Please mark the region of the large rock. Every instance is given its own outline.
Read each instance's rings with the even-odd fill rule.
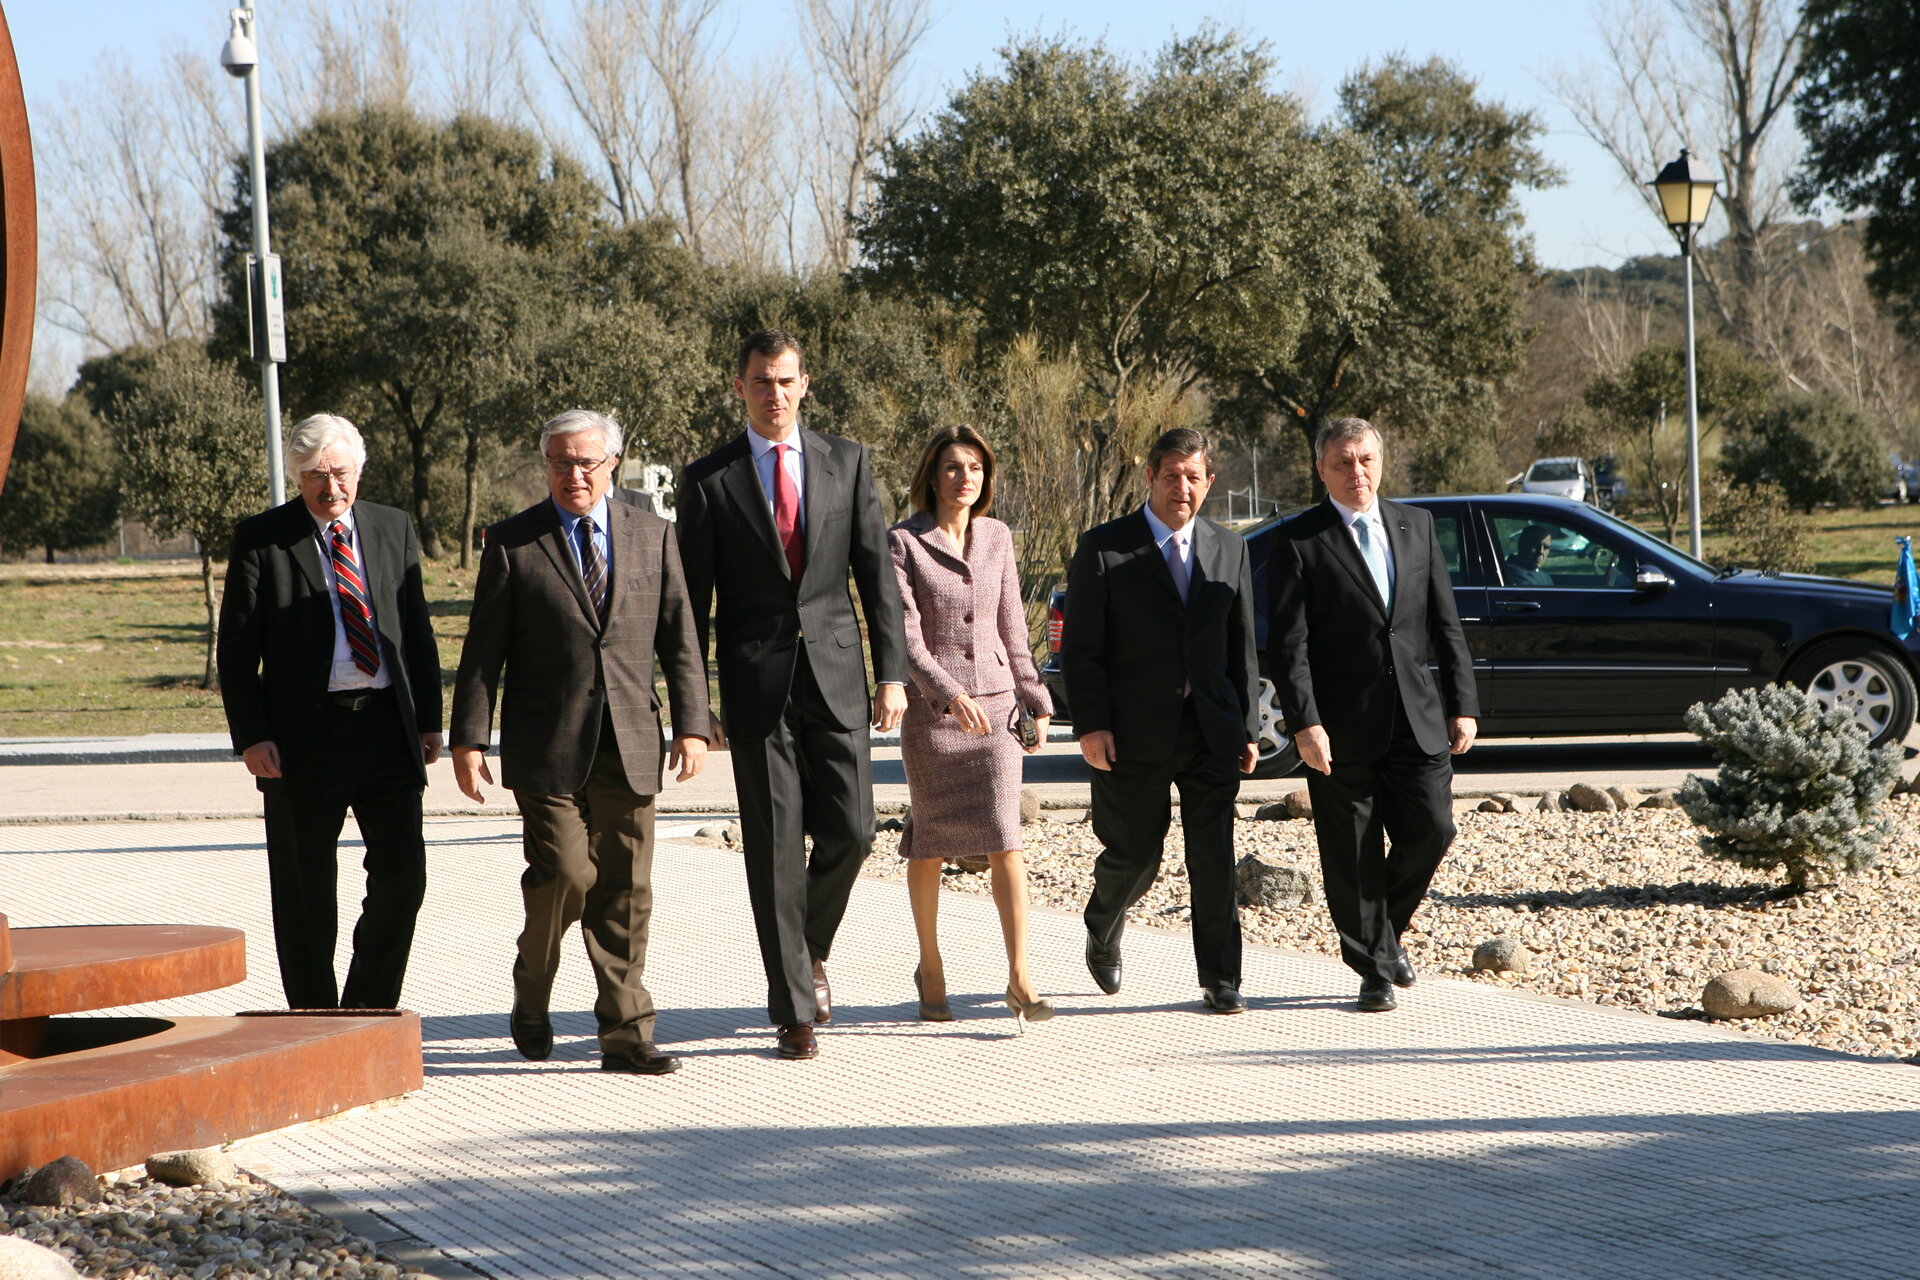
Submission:
[[[1611,786],[1606,789],[1608,795],[1613,799],[1616,810],[1625,811],[1639,808],[1643,798],[1640,792],[1630,787]]]
[[[1517,812],[1519,808],[1518,797],[1512,793],[1494,793],[1491,798],[1500,804],[1504,812]]]
[[[1472,968],[1477,971],[1525,973],[1530,969],[1532,953],[1516,939],[1509,937],[1498,937],[1481,942],[1475,949],[1472,959]]]
[[[1648,795],[1638,806],[1644,809],[1676,809],[1680,807],[1677,798],[1672,792],[1659,792]]]
[[[1501,813],[1511,811],[1500,800],[1493,798],[1488,798],[1482,800],[1476,807],[1477,811],[1485,813]]]
[[[1255,853],[1250,853],[1239,860],[1235,868],[1235,879],[1238,898],[1242,905],[1281,909],[1307,905],[1313,898],[1316,880],[1311,872],[1277,862]]]
[[[99,1181],[87,1165],[76,1157],[64,1156],[34,1170],[18,1184],[13,1198],[25,1204],[55,1207],[97,1203],[102,1199]]]
[[[1274,820],[1288,820],[1293,816],[1284,800],[1263,805],[1256,809],[1253,816],[1255,820],[1269,821]]]
[[[1596,813],[1614,811],[1616,807],[1613,797],[1604,790],[1587,783],[1576,783],[1567,790],[1567,799],[1574,809],[1580,812]]]
[[[236,1166],[228,1154],[217,1147],[159,1153],[148,1157],[145,1163],[147,1173],[155,1180],[175,1186],[187,1186],[218,1182],[225,1183],[233,1180],[237,1174]]]
[[[78,1280],[78,1274],[63,1255],[53,1250],[13,1235],[0,1235],[0,1280]]]
[[[1566,811],[1571,807],[1565,792],[1549,791],[1541,796],[1536,807],[1539,812],[1561,812]]]
[[[951,863],[963,872],[975,874],[989,872],[991,865],[991,860],[986,856],[973,857],[969,856],[950,859]]]
[[[906,825],[900,817],[889,817],[879,820],[876,824],[875,830],[880,833],[903,832]]]
[[[1287,794],[1284,801],[1289,814],[1295,819],[1311,819],[1314,815],[1310,792],[1304,787]]]
[[[1042,815],[1042,806],[1040,797],[1036,791],[1024,787],[1019,794],[1019,811],[1021,824],[1026,825],[1038,822]]]
[[[1702,993],[1702,1006],[1709,1018],[1730,1019],[1772,1016],[1796,1008],[1801,999],[1797,989],[1788,980],[1754,969],[1740,969],[1716,975],[1707,982]]]

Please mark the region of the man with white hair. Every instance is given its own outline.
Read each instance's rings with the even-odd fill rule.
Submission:
[[[468,797],[483,799],[480,784],[494,781],[484,758],[499,694],[501,783],[513,792],[523,819],[525,923],[512,973],[514,996],[508,1025],[517,1050],[531,1061],[548,1058],[554,1044],[549,1005],[562,942],[579,922],[598,987],[595,1009],[603,1071],[660,1076],[678,1069],[678,1061],[654,1047],[655,1006],[642,981],[650,921],[654,802],[663,782],[663,756],[682,783],[700,772],[710,731],[705,672],[672,525],[659,516],[608,497],[623,443],[618,425],[600,414],[572,409],[546,423],[539,438],[551,496],[489,528],[456,681],[452,733],[455,779]],[[664,745],[654,680],[656,665],[666,684],[674,738]]]
[[[263,794],[275,943],[289,1008],[397,1008],[426,879],[421,800],[429,766],[442,752],[440,664],[424,595],[415,529],[403,511],[356,500],[367,453],[360,432],[345,418],[321,413],[296,423],[287,446],[300,492],[295,500],[239,522],[231,546],[218,643],[218,670],[232,741]],[[344,988],[335,981],[337,839],[351,808],[365,844],[366,891]]]

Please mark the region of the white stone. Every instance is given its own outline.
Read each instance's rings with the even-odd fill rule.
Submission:
[[[1235,880],[1238,897],[1241,905],[1274,908],[1290,908],[1304,905],[1312,901],[1317,879],[1311,872],[1274,861],[1256,853],[1250,853],[1240,859],[1235,868]]]
[[[0,1234],[0,1280],[78,1280],[78,1274],[62,1254],[16,1236]]]
[[[1801,1004],[1800,994],[1791,982],[1777,976],[1749,968],[1726,972],[1709,979],[1702,992],[1702,1007],[1710,1018],[1730,1019],[1772,1016],[1789,1011]]]
[[[148,1157],[145,1168],[150,1176],[158,1181],[177,1186],[218,1183],[224,1184],[237,1176],[237,1170],[231,1156],[216,1147],[160,1153]]]
[[[1472,959],[1472,968],[1477,971],[1524,973],[1529,972],[1532,953],[1517,940],[1510,937],[1498,937],[1481,942],[1475,949]]]

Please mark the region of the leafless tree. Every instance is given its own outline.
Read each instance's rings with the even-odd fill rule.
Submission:
[[[424,30],[432,14],[417,0],[299,0],[262,26],[263,66],[271,59],[271,73],[278,82],[277,91],[263,94],[275,130],[284,134],[298,129],[322,111],[415,102],[419,89],[416,54],[425,46]]]
[[[932,25],[930,0],[796,0],[796,11],[807,36],[806,47],[816,79],[818,141],[822,168],[809,183],[824,255],[833,269],[844,271],[853,261],[853,224],[869,195],[871,164],[889,138],[903,128],[912,115],[905,93],[909,59]]]
[[[1778,235],[1789,208],[1783,186],[1797,143],[1788,109],[1801,76],[1805,21],[1797,0],[1610,0],[1595,11],[1607,58],[1601,69],[1561,70],[1549,77],[1550,87],[1591,138],[1605,149],[1657,215],[1657,197],[1644,183],[1682,147],[1717,157],[1722,184],[1718,204],[1726,216],[1725,253],[1697,259],[1714,306],[1735,337],[1761,351],[1783,264]]]
[[[521,29],[512,5],[506,0],[470,0],[453,20],[436,22],[428,45],[441,76],[437,96],[449,115],[476,114],[503,119],[513,118],[522,107],[518,89],[524,78],[520,43]]]

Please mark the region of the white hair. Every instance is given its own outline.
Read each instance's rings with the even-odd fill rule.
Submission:
[[[312,415],[295,424],[288,439],[287,450],[295,471],[307,470],[307,464],[335,443],[344,447],[351,457],[356,471],[364,471],[367,453],[362,435],[350,421],[337,415],[321,413]]]
[[[570,435],[595,429],[602,435],[603,446],[610,456],[620,456],[623,451],[623,432],[611,416],[584,409],[570,409],[553,417],[543,425],[539,440],[539,448],[544,455],[546,442],[552,437]]]

